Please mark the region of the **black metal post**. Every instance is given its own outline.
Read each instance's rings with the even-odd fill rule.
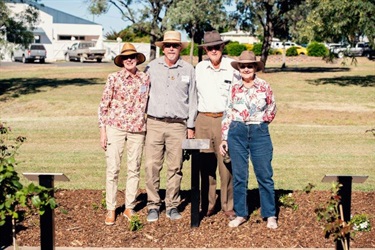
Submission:
[[[55,249],[54,244],[55,225],[54,224],[54,211],[48,206],[45,210],[44,214],[40,216],[40,228],[41,246],[41,250],[50,250]],[[53,192],[54,184],[54,176],[52,175],[40,175],[39,178],[39,185],[47,188],[51,188],[51,190],[50,194],[53,198],[54,194],[54,190]]]
[[[351,202],[352,182],[352,176],[338,176],[338,182],[343,185],[342,186],[338,192],[338,194],[341,198],[340,199],[339,206],[341,203],[343,210],[343,218],[342,218],[345,222],[349,222],[350,220],[351,208]],[[336,244],[336,249],[339,250],[344,250],[341,241],[337,241]],[[349,233],[345,235],[345,236],[348,246],[348,250],[349,250],[350,246],[350,235]]]
[[[199,177],[199,169],[198,160],[199,150],[191,150],[191,227],[199,227],[200,221],[199,210],[200,198]]]

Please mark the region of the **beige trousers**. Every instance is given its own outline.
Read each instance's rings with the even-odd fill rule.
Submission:
[[[118,177],[120,169],[122,157],[125,145],[126,143],[127,161],[127,177],[125,197],[125,204],[126,208],[134,208],[139,185],[141,160],[145,137],[145,132],[133,133],[107,126],[106,125],[106,130],[108,142],[107,141],[106,160],[107,165],[106,174],[106,204],[108,210],[115,210],[116,206],[116,196],[118,188]]]
[[[145,157],[146,179],[146,188],[148,200],[148,209],[159,209],[161,204],[161,199],[159,195],[160,181],[160,172],[165,164],[167,168],[167,173],[166,194],[165,201],[166,209],[175,208],[180,204],[180,188],[182,177],[182,142],[186,137],[186,125],[179,123],[169,123],[147,119],[147,131],[145,143]]]
[[[216,187],[217,189],[216,172],[217,166],[219,167],[219,171],[221,187],[220,197],[221,203],[221,209],[224,211],[229,211],[233,210],[233,183],[231,169],[231,165],[223,163],[223,157],[220,153],[219,147],[222,141],[221,138],[221,125],[222,117],[215,118],[206,116],[203,114],[199,113],[196,120],[195,127],[195,137],[198,139],[210,139],[210,149],[202,150],[199,156],[199,164],[201,179],[201,196],[202,210],[213,210],[216,203]]]

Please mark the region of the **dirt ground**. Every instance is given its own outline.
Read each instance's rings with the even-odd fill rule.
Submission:
[[[222,211],[210,217],[204,217],[201,221],[199,227],[191,228],[190,221],[190,191],[181,191],[182,202],[179,208],[183,216],[182,220],[172,221],[166,218],[165,211],[162,211],[159,221],[152,223],[146,221],[147,211],[145,190],[141,190],[138,197],[139,201],[136,210],[143,225],[142,229],[138,231],[129,231],[130,223],[123,217],[122,212],[124,208],[124,193],[119,191],[116,223],[112,226],[105,226],[104,221],[106,210],[102,208],[103,194],[101,190],[58,190],[54,193],[59,206],[55,211],[55,246],[60,247],[120,247],[149,248],[153,247],[162,248],[166,247],[177,248],[266,248],[274,247],[281,248],[332,248],[334,244],[332,239],[325,239],[321,223],[317,221],[315,209],[329,200],[330,195],[329,191],[314,191],[307,193],[300,191],[276,190],[277,197],[291,192],[297,206],[297,210],[278,204],[278,218],[279,228],[275,230],[267,229],[266,224],[259,216],[259,199],[258,190],[249,190],[249,210],[253,214],[247,222],[237,228],[229,228],[227,219]],[[17,241],[20,246],[36,246],[40,245],[39,215],[33,215],[26,218],[17,228]],[[375,226],[375,191],[370,192],[353,192],[351,214],[366,214],[371,216],[371,224]],[[375,228],[368,232],[358,232],[350,243],[352,248],[375,248]]]

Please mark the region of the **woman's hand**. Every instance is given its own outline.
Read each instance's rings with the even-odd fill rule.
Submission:
[[[222,141],[222,142],[219,147],[220,147],[220,152],[223,157],[227,152],[228,150],[228,146],[227,141]]]
[[[102,149],[106,151],[107,147],[107,139],[106,130],[105,126],[103,127],[101,127],[100,130],[100,141],[101,147],[104,148]]]

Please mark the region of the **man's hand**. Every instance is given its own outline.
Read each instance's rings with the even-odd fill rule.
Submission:
[[[195,137],[195,133],[194,129],[189,129],[188,127],[187,132],[187,138],[190,139],[194,139]]]

